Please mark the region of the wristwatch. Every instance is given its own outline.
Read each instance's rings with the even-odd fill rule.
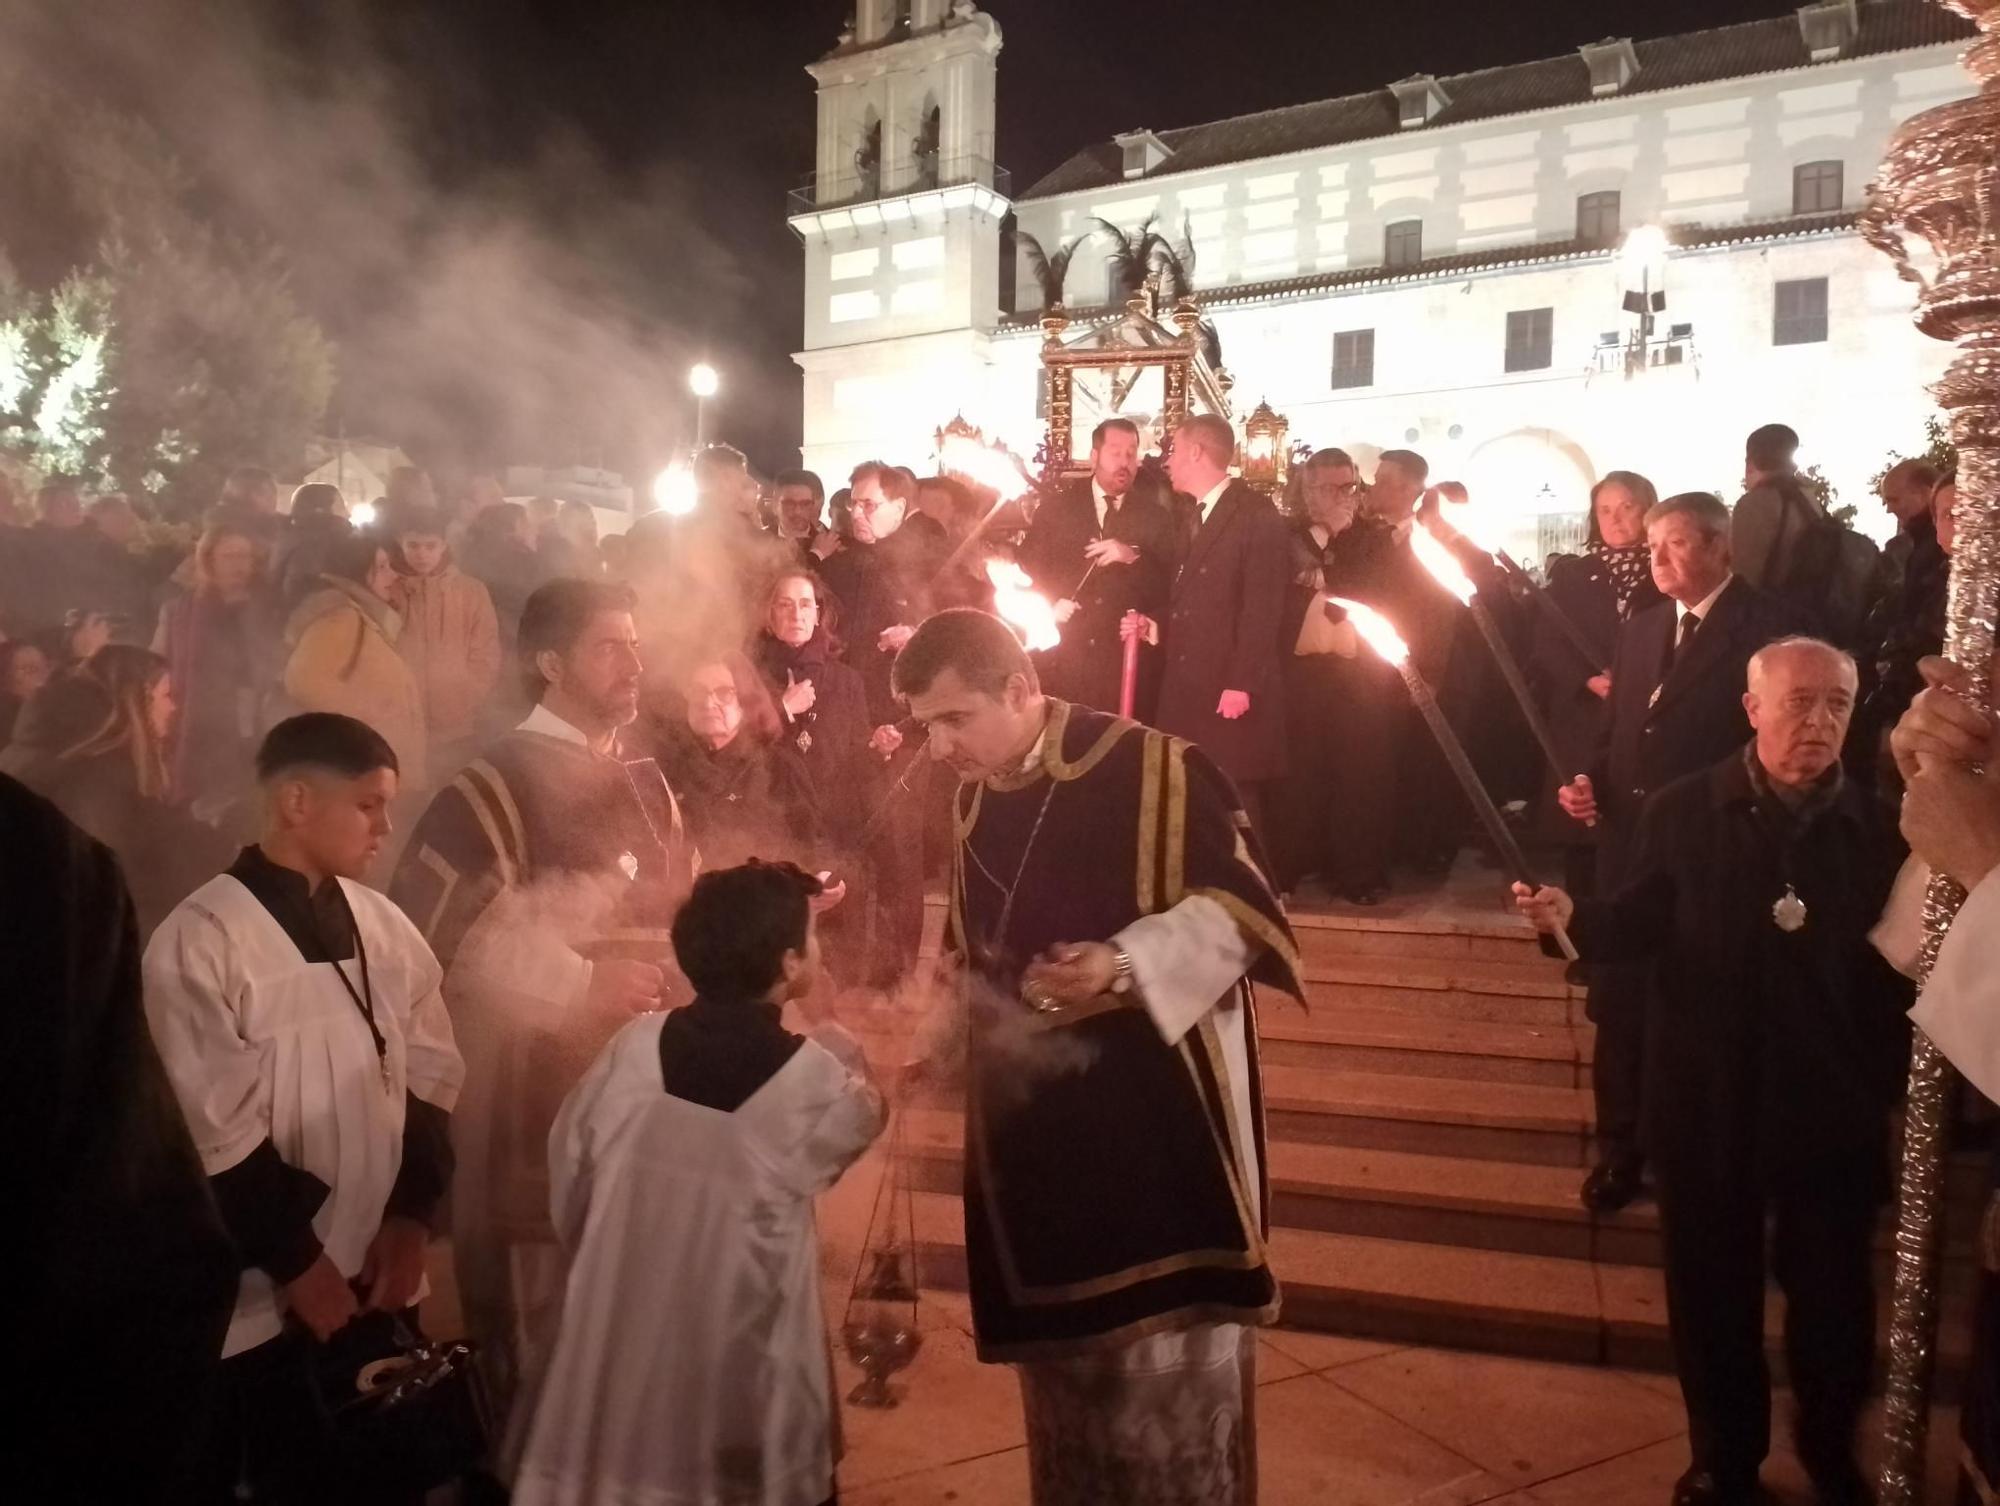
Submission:
[[[1134,966],[1130,955],[1123,947],[1113,946],[1115,972],[1110,988],[1111,993],[1122,995],[1132,991],[1135,986]]]

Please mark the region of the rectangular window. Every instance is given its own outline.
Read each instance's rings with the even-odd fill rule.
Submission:
[[[1336,332],[1334,336],[1333,359],[1331,382],[1333,388],[1365,388],[1373,385],[1374,378],[1373,369],[1375,334],[1373,329]]]
[[[1820,213],[1837,211],[1842,207],[1844,188],[1844,164],[1839,160],[1823,160],[1796,165],[1794,171],[1793,213],[1798,214]]]
[[[1422,221],[1418,219],[1390,223],[1385,230],[1385,244],[1384,265],[1391,268],[1416,266],[1422,259]]]
[[[1509,372],[1548,369],[1552,364],[1553,312],[1552,307],[1508,312],[1504,369]]]
[[[1828,337],[1828,281],[1824,278],[1780,281],[1775,284],[1773,340],[1774,345],[1787,345],[1825,342]]]
[[[1616,191],[1604,191],[1582,195],[1577,199],[1576,220],[1576,238],[1580,244],[1594,247],[1610,245],[1617,240],[1621,227],[1621,194]]]

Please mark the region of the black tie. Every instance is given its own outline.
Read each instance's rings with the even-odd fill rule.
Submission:
[[[1678,629],[1678,634],[1669,666],[1669,673],[1682,661],[1700,625],[1701,619],[1691,611],[1683,614]]]

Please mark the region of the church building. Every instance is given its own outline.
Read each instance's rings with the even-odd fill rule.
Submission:
[[[788,207],[805,250],[804,463],[839,486],[854,463],[876,457],[923,467],[957,412],[1030,457],[1044,434],[1043,340],[1079,341],[1127,312],[1117,241],[1157,232],[1214,330],[1236,420],[1264,401],[1289,421],[1292,440],[1347,448],[1369,469],[1381,448],[1412,447],[1496,510],[1523,556],[1574,543],[1592,481],[1614,467],[1643,471],[1662,490],[1738,491],[1744,433],[1762,422],[1788,422],[1802,434],[1801,464],[1816,465],[1877,535],[1891,522],[1866,492],[1890,449],[1918,450],[1948,349],[1912,327],[1913,290],[1860,230],[1868,180],[1903,119],[1970,90],[1958,60],[1973,28],[1925,0],[1817,0],[1783,16],[1657,39],[1583,39],[1569,55],[1445,76],[1414,75],[1353,95],[1168,130],[1136,123],[1019,189],[993,160],[1001,28],[968,0],[859,0],[852,28],[810,71],[818,84],[817,169]],[[1146,396],[1112,391],[1078,398],[1072,424],[1080,437],[1111,407],[1146,420]],[[1029,242],[1048,259],[1074,244],[1059,291],[1038,275]],[[1066,325],[1044,332],[1045,301],[1057,291]]]

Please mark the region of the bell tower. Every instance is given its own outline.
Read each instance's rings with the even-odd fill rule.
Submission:
[[[933,430],[956,410],[968,389],[984,394],[986,336],[998,320],[1000,227],[1011,208],[1007,175],[993,163],[996,67],[1002,40],[999,25],[969,0],[856,0],[856,15],[832,52],[807,68],[817,84],[817,148],[814,174],[789,200],[788,221],[803,242],[806,260],[803,348],[795,358],[805,374],[805,460],[834,490],[858,460],[880,458],[921,467],[930,454]]]

